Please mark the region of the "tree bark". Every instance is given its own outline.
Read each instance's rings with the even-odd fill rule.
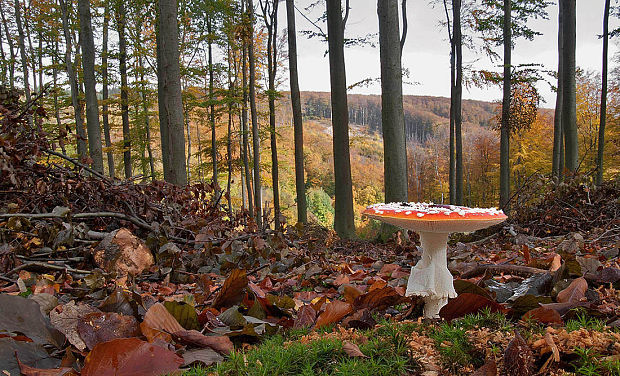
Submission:
[[[510,118],[511,82],[511,53],[512,47],[511,0],[504,0],[503,38],[504,51],[503,90],[502,113],[500,131],[500,207],[506,212],[510,211],[508,205],[510,197],[510,162],[509,158]]]
[[[80,20],[80,37],[82,53],[82,63],[84,78],[86,107],[87,130],[88,134],[89,154],[92,161],[92,168],[98,172],[103,173],[103,160],[101,140],[101,130],[99,120],[98,102],[96,89],[95,66],[95,52],[93,32],[91,22],[90,9],[89,0],[78,0],[78,9]]]
[[[250,216],[254,218],[253,192],[252,187],[252,178],[249,163],[249,140],[248,133],[249,135],[248,122],[248,93],[247,64],[247,51],[248,47],[243,40],[242,51],[242,93],[243,91],[241,118],[242,116],[242,138],[243,150],[242,155],[245,173],[245,181],[247,190],[248,206]]]
[[[22,24],[21,12],[20,10],[21,6],[19,0],[15,0],[14,5],[15,16],[18,33],[18,46],[20,53],[22,69],[24,84],[24,89],[26,101],[29,102],[31,99],[31,95],[29,81],[29,76],[27,59],[25,47],[25,36]]]
[[[605,3],[603,27],[603,48],[602,75],[601,73],[602,80],[601,93],[600,116],[597,164],[597,171],[596,184],[599,185],[603,183],[604,161],[604,153],[605,133],[607,109],[608,71],[608,50],[609,26],[610,0],[606,0]]]
[[[212,30],[210,16],[207,19],[207,31],[209,35],[208,50],[209,87],[209,99],[211,135],[211,142],[212,172],[212,181],[215,187],[215,189],[219,191],[217,158],[217,142],[215,118],[214,91],[214,73],[212,55],[212,40],[211,36]]]
[[[253,0],[248,0],[248,10],[250,19],[251,29],[248,46],[249,72],[249,93],[250,109],[252,125],[253,147],[254,195],[255,217],[258,228],[262,228],[262,204],[261,191],[260,168],[260,144],[258,118],[256,103],[256,95],[255,91],[256,83],[256,76],[254,46],[254,9]]]
[[[116,16],[117,20],[117,26],[119,41],[119,66],[121,82],[120,94],[121,104],[121,112],[123,140],[123,154],[124,174],[126,179],[130,179],[132,175],[131,148],[131,140],[129,118],[128,91],[127,68],[127,51],[125,34],[126,18],[124,0],[117,0],[117,12]]]
[[[110,9],[110,0],[105,1],[103,24],[102,47],[101,61],[102,59],[102,119],[105,142],[107,152],[107,159],[109,176],[114,179],[115,175],[114,154],[112,150],[109,121],[109,112],[108,107],[109,93],[108,56],[108,43],[109,31]]]
[[[554,116],[554,138],[552,164],[552,174],[559,183],[562,175],[563,163],[560,162],[563,161],[563,135],[561,118],[563,97],[563,70],[562,66],[563,52],[563,39],[562,34],[563,24],[562,5],[559,6],[558,29],[558,63],[556,97]]]
[[[11,35],[8,28],[8,23],[5,16],[2,2],[0,2],[0,16],[3,26],[9,48],[9,51],[11,60],[9,64],[9,83],[11,90],[15,87],[14,83],[15,67],[16,58],[12,40]]]
[[[579,163],[578,158],[578,143],[576,111],[576,83],[575,74],[576,22],[576,0],[560,0],[559,3],[562,8],[563,22],[562,21],[563,32],[563,88],[561,121],[564,134],[565,162],[566,170],[574,174],[577,171]]]
[[[454,116],[456,95],[455,87],[456,77],[456,64],[455,60],[456,51],[455,40],[452,35],[450,24],[450,18],[447,4],[447,0],[443,0],[444,9],[446,17],[446,23],[450,45],[450,99],[449,122],[449,204],[456,205],[456,191],[455,150],[455,127],[454,129],[455,120]]]
[[[455,151],[455,199],[456,205],[463,205],[463,161],[462,138],[462,77],[463,73],[462,52],[461,14],[461,0],[453,0],[453,18],[454,26],[453,26],[455,53],[455,90],[454,113]]]
[[[66,47],[65,54],[65,61],[67,73],[70,84],[72,105],[74,109],[74,115],[76,124],[77,144],[77,151],[80,160],[85,160],[87,151],[86,144],[86,137],[81,110],[81,106],[79,100],[79,88],[76,74],[73,68],[72,57],[72,39],[69,27],[68,16],[68,10],[66,0],[59,0],[61,9],[62,17],[63,29]]]
[[[162,147],[162,158],[164,169],[164,179],[173,184],[182,186],[187,184],[184,131],[183,126],[183,110],[180,77],[179,52],[178,43],[177,4],[176,0],[159,0],[158,15],[157,46],[158,78],[158,95],[161,141]]]
[[[58,67],[57,69],[58,56],[60,53],[59,48],[59,44],[56,36],[55,41],[55,51],[51,54],[52,58],[52,62],[53,92],[53,96],[54,110],[58,131],[58,140],[60,148],[63,154],[66,154],[65,139],[67,134],[66,127],[62,123],[60,116],[60,107],[58,99],[58,95],[59,89],[57,84],[58,80]]]
[[[298,80],[297,51],[296,34],[294,0],[286,0],[288,35],[289,63],[289,75],[291,102],[293,118],[294,134],[295,179],[298,222],[307,223],[307,209],[306,192],[304,172],[303,135],[303,123],[299,84]]]
[[[342,15],[341,0],[326,0],[327,17],[331,94],[333,134],[334,171],[335,179],[335,213],[334,226],[336,231],[341,238],[353,238],[355,234],[350,154],[348,120],[348,110],[346,74],[344,55],[344,31],[345,23],[348,13],[348,8],[343,19]]]
[[[381,102],[382,128],[384,151],[384,189],[386,202],[406,202],[408,198],[408,182],[407,163],[402,86],[402,73],[398,8],[398,0],[378,0],[377,5],[379,24],[379,30],[381,77]],[[397,228],[389,225],[382,225],[382,239],[387,240]]]

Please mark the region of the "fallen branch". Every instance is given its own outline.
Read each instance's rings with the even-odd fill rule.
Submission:
[[[141,219],[121,213],[111,212],[94,212],[92,213],[77,213],[72,215],[68,214],[48,213],[16,213],[0,214],[0,219],[6,218],[7,219],[17,217],[17,218],[38,219],[64,218],[69,216],[74,219],[96,218],[109,217],[129,221],[137,226],[150,231],[154,231],[153,227],[149,225]]]
[[[469,270],[468,270],[461,275],[461,278],[464,279],[470,278],[482,275],[488,271],[492,274],[502,273],[506,273],[519,275],[524,276],[530,276],[534,274],[540,274],[549,272],[542,269],[525,266],[505,264],[501,265],[491,264],[484,264],[482,265],[478,265]]]
[[[75,269],[71,267],[66,265],[62,265],[50,264],[46,262],[36,261],[31,261],[33,262],[28,262],[18,266],[5,274],[9,275],[31,267],[41,268],[50,270],[65,271],[69,273],[82,274],[91,274],[94,272],[87,270]]]
[[[42,151],[46,152],[45,153],[59,157],[72,163],[75,165],[85,169],[87,171],[101,179],[107,182],[109,179],[108,177],[84,164],[83,164],[76,160],[61,153],[52,150],[46,149]]]

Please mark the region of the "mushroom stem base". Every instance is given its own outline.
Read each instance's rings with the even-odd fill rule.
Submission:
[[[453,278],[447,267],[447,247],[448,233],[420,232],[420,240],[423,251],[422,257],[411,271],[406,292],[406,296],[420,296],[424,298],[425,303],[424,312],[424,316],[428,318],[434,318],[438,317],[439,312],[442,307],[447,304],[449,298],[453,298],[457,296],[456,292],[453,285]]]

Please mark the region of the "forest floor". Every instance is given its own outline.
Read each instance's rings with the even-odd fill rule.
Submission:
[[[0,127],[0,370],[9,375],[154,375],[183,371],[188,375],[298,375],[330,374],[355,375],[526,375],[539,374],[620,375],[620,201],[620,181],[612,181],[594,189],[578,181],[557,186],[544,182],[520,196],[529,203],[515,208],[508,222],[481,233],[452,236],[447,255],[458,296],[442,309],[439,320],[422,320],[422,301],[403,297],[410,269],[422,255],[413,232],[406,241],[397,235],[388,243],[340,240],[333,231],[314,225],[286,227],[283,232],[259,230],[246,213],[227,214],[217,204],[224,199],[211,185],[197,184],[182,188],[159,182],[140,184],[115,180],[90,172],[79,161],[69,161],[51,150],[44,136],[26,124],[22,112],[3,106]]]

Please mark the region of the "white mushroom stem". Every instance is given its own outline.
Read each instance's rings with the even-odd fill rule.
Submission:
[[[447,267],[447,247],[448,233],[419,232],[423,253],[421,258],[412,270],[409,278],[406,292],[406,296],[422,296],[425,303],[424,310],[424,317],[429,318],[434,318],[439,317],[439,312],[442,307],[447,304],[449,298],[453,298],[457,296],[456,292],[454,289],[452,276]]]

